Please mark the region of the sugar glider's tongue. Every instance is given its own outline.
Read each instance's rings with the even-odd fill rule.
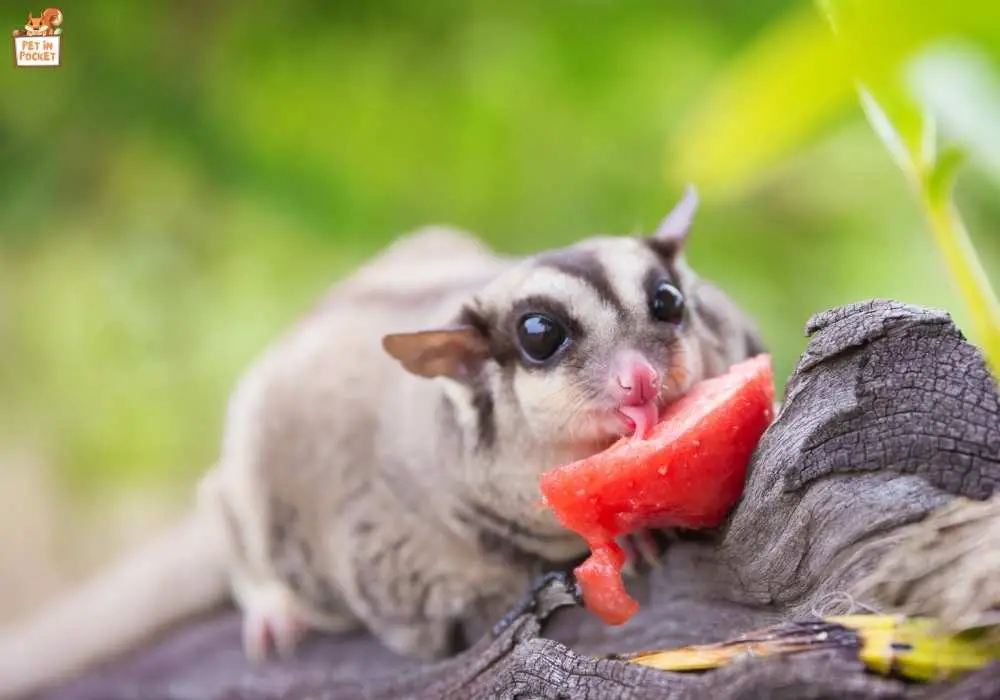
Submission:
[[[658,420],[659,414],[657,398],[661,388],[660,375],[645,356],[641,353],[631,349],[625,349],[616,353],[611,364],[611,393],[616,400],[618,412],[634,425],[634,436],[640,439],[647,439]]]
[[[620,413],[625,416],[633,422],[635,426],[634,436],[640,439],[647,439],[658,422],[659,414],[659,410],[655,401],[649,401],[649,402],[637,405],[623,405],[619,407]]]

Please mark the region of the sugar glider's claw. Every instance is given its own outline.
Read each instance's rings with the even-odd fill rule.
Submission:
[[[625,554],[625,561],[622,567],[622,574],[625,576],[633,576],[638,573],[638,567],[639,555],[636,549],[635,544],[630,536],[624,535],[615,538],[615,542],[622,550]]]
[[[243,617],[242,638],[244,653],[248,660],[254,663],[261,663],[267,659],[270,646],[270,631],[266,619],[262,616],[253,612],[246,612]]]
[[[626,552],[626,560],[623,570],[623,574],[630,576],[662,566],[663,547],[651,530],[640,530],[617,538],[616,543]]]
[[[271,635],[273,645],[279,658],[287,659],[292,657],[308,629],[307,625],[297,618],[290,615],[275,620]]]
[[[641,561],[649,568],[657,568],[661,566],[662,560],[661,546],[657,541],[652,532],[648,530],[642,530],[633,534],[633,540],[635,549]]]
[[[252,662],[259,663],[267,661],[272,656],[272,650],[278,658],[287,659],[293,655],[300,642],[308,630],[308,626],[287,606],[274,604],[269,606],[257,605],[246,611],[243,620],[243,644],[245,656]]]

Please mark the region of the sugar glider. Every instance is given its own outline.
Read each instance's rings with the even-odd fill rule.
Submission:
[[[683,252],[698,198],[692,186],[653,234],[638,236],[598,236],[524,258],[500,256],[467,233],[443,227],[425,228],[403,237],[333,288],[254,363],[238,382],[229,402],[218,463],[201,480],[196,511],[165,538],[38,616],[0,632],[0,698],[17,697],[133,647],[173,623],[216,606],[231,596],[243,611],[243,647],[252,659],[291,654],[304,632],[366,628],[394,652],[430,660],[456,651],[456,626],[471,614],[497,620],[546,567],[586,555],[586,544],[539,505],[538,476],[547,469],[597,452],[625,434],[648,432],[663,408],[691,385],[765,349],[752,322],[728,297],[689,268]]]

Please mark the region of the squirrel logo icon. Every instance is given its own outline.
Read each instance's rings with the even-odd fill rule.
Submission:
[[[13,58],[16,67],[58,67],[61,63],[61,49],[63,14],[60,9],[51,7],[46,9],[37,17],[32,13],[28,12],[28,21],[24,26],[14,30],[12,40]]]
[[[54,8],[47,8],[42,12],[40,17],[35,17],[29,11],[27,23],[22,28],[14,30],[14,37],[46,37],[57,36],[61,34],[61,26],[63,19],[63,15],[60,9]]]

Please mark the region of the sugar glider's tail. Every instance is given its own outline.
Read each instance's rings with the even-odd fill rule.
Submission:
[[[37,615],[0,629],[0,700],[12,700],[32,695],[69,676],[126,652],[158,633],[186,618],[208,611],[223,602],[228,594],[223,533],[204,511],[196,510],[151,543],[61,600],[56,601]]]

